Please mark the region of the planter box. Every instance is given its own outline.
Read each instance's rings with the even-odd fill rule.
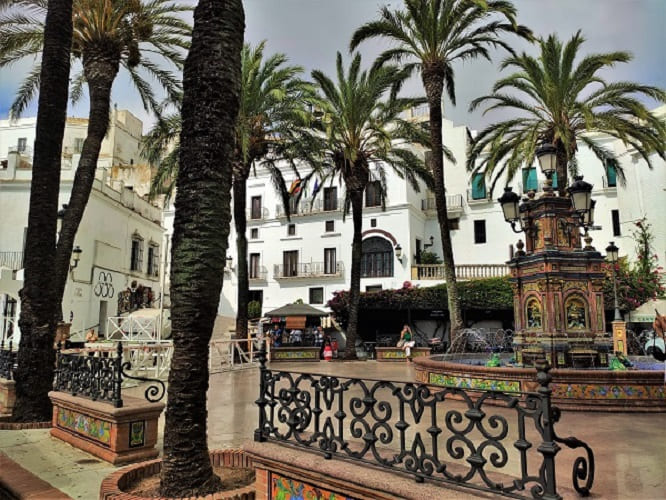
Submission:
[[[405,353],[401,348],[395,347],[375,347],[376,361],[393,362],[402,362],[406,361],[406,357]],[[430,356],[431,349],[428,347],[413,347],[411,351],[412,358],[419,357]]]
[[[320,362],[320,347],[312,347],[294,346],[292,347],[284,347],[272,348],[270,352],[270,361],[274,362],[285,361],[305,361]]]
[[[159,417],[165,405],[161,403],[151,403],[141,399],[130,397],[123,397],[124,408],[115,408],[109,403],[92,401],[84,398],[53,390],[49,395],[53,405],[53,417],[51,435],[115,465],[151,459],[158,455],[155,445],[157,440],[157,425]]]
[[[16,398],[15,381],[2,378],[0,378],[0,417],[9,416],[11,415],[14,407]]]

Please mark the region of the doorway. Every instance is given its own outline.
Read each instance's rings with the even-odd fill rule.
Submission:
[[[99,315],[98,334],[99,338],[106,338],[107,314],[108,302],[100,300]]]

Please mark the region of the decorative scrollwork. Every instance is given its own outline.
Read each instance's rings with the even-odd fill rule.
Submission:
[[[412,475],[418,482],[427,479],[453,483],[508,496],[537,498],[556,496],[554,476],[555,455],[559,449],[554,440],[570,447],[584,447],[589,457],[577,459],[574,465],[574,487],[582,494],[588,494],[594,477],[594,463],[591,449],[583,442],[574,438],[559,439],[552,428],[559,417],[559,409],[551,408],[548,367],[542,366],[538,379],[541,385],[537,392],[529,393],[469,390],[453,387],[434,388],[423,384],[348,378],[325,375],[268,370],[262,359],[260,382],[260,396],[256,402],[259,408],[259,426],[254,439],[284,441],[322,453],[326,459],[337,456],[375,465]],[[496,474],[519,461],[520,476],[509,482],[501,482]],[[533,444],[528,438],[535,430],[542,439]]]
[[[128,374],[126,371],[131,369],[131,362],[126,362],[121,365],[121,377],[125,379],[130,379],[145,382],[151,382],[152,384],[147,387],[144,394],[145,399],[151,402],[159,402],[164,397],[166,390],[164,382],[158,379],[137,376]]]

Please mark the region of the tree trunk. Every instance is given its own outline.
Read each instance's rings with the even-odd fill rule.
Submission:
[[[87,135],[83,145],[70,196],[68,207],[65,213],[57,246],[55,272],[55,283],[58,317],[63,318],[62,301],[69,271],[70,261],[76,235],[91,193],[101,146],[108,129],[111,89],[119,68],[120,55],[116,53],[107,53],[95,50],[89,50],[84,53],[83,60],[84,73],[88,85],[90,97],[90,108]],[[86,250],[92,252],[92,248]]]
[[[221,482],[213,473],[207,446],[207,402],[209,345],[222,286],[223,271],[231,218],[230,197],[235,124],[239,107],[241,64],[244,24],[244,14],[241,0],[200,0],[194,12],[194,24],[191,47],[184,66],[180,166],[177,184],[171,270],[172,324],[174,349],[169,376],[160,494],[167,497],[204,496],[219,489]]]
[[[564,197],[567,194],[566,189],[568,185],[568,173],[567,164],[568,164],[566,151],[561,142],[558,142],[556,152],[556,168],[558,185],[557,189],[560,196]]]
[[[361,269],[362,253],[362,220],[363,198],[363,189],[353,189],[350,193],[352,211],[353,229],[350,293],[349,298],[349,313],[347,331],[346,347],[344,357],[346,359],[356,359],[356,347],[355,345],[358,334],[358,325],[360,290]]]
[[[434,191],[442,244],[442,257],[447,288],[449,316],[451,321],[450,340],[452,344],[459,331],[463,328],[462,317],[458,290],[455,273],[454,259],[448,218],[443,159],[442,114],[443,72],[436,68],[424,68],[422,77],[429,106],[429,122],[432,153],[431,166],[434,179]]]
[[[246,203],[246,191],[247,177],[240,171],[242,167],[234,171],[238,171],[238,176],[235,175],[233,181],[233,196],[234,220],[236,232],[237,262],[236,274],[237,278],[237,310],[235,338],[242,339],[246,339],[248,332],[248,307],[249,287],[247,243]]]
[[[21,334],[16,375],[16,401],[13,413],[13,419],[20,422],[49,421],[52,417],[52,407],[47,393],[52,389],[55,356],[53,347],[55,326],[56,293],[50,284],[55,262],[55,247],[62,146],[66,119],[70,65],[70,53],[72,34],[72,0],[49,0],[45,23],[38,110],[35,139],[28,223],[24,260],[25,264],[24,285],[20,293],[21,311],[19,322]]]

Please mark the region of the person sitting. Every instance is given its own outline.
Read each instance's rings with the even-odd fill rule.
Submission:
[[[300,346],[302,343],[302,331],[299,329],[295,329],[291,331],[290,337],[290,341],[292,345],[296,346]]]
[[[405,352],[405,356],[408,362],[411,362],[411,349],[415,346],[415,342],[410,328],[406,323],[402,330],[400,335],[400,339],[398,343],[398,347],[400,347]]]
[[[319,347],[323,346],[324,340],[323,330],[321,326],[319,326],[315,329],[314,336],[314,344],[313,344],[315,347]]]

